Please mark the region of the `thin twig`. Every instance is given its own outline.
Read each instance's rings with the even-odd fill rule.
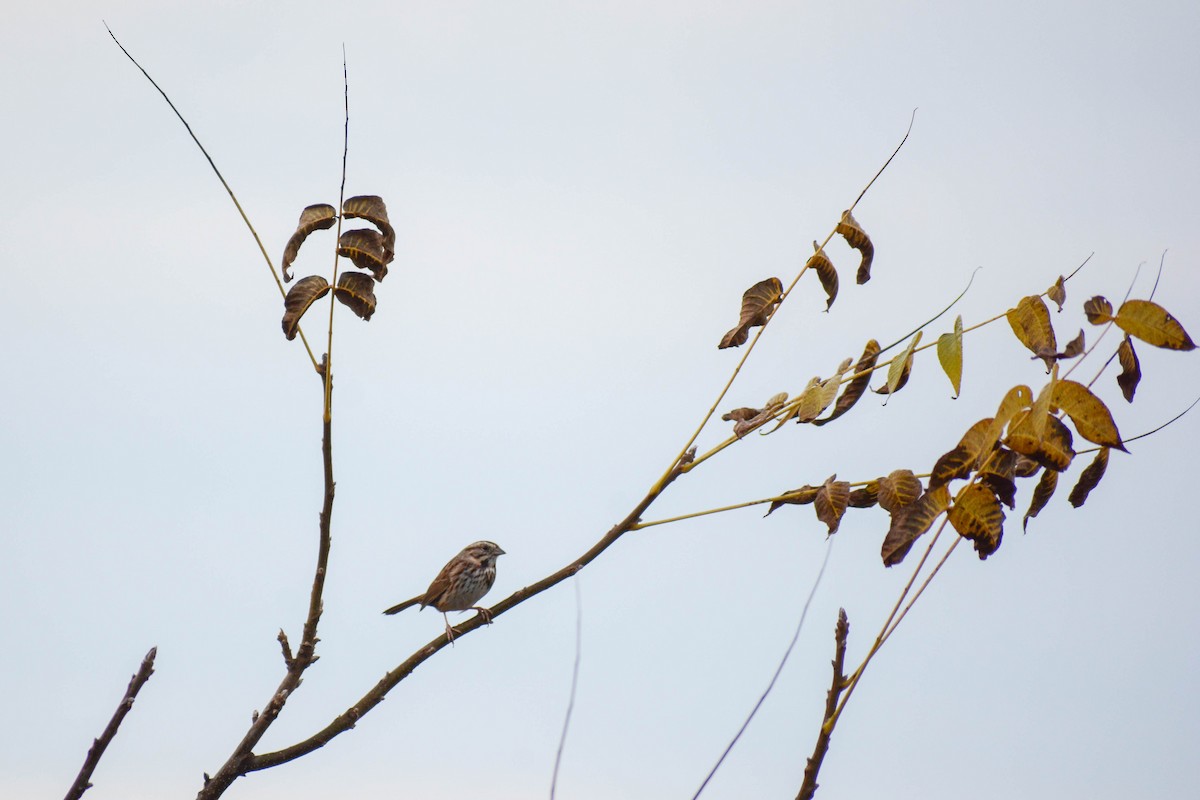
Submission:
[[[892,154],[876,174],[864,188],[859,195],[851,205],[850,212],[856,207],[858,203],[878,178],[879,178],[902,148],[911,132],[912,127],[915,121],[915,115],[918,109],[914,107],[910,119],[910,123],[903,138]]]
[[[286,298],[286,292],[278,272],[259,236],[233,191],[209,154],[193,131],[190,125],[177,108],[167,94],[120,42],[105,22],[104,25],[110,36],[125,55],[160,94],[184,126],[195,144],[200,150],[225,189],[255,241],[268,266],[281,295]],[[297,330],[315,370],[320,368],[316,358],[301,328],[297,325]]]
[[[824,558],[806,599],[792,638],[785,651],[768,685],[733,738],[729,743],[694,795],[692,800],[696,800],[701,794],[745,731],[772,690],[797,642],[802,630],[811,603],[819,586],[830,557],[834,539],[829,537]]]
[[[108,724],[99,738],[95,739],[87,754],[83,765],[74,782],[65,796],[66,800],[78,800],[91,785],[90,779],[105,750],[115,736],[122,721],[132,707],[136,697],[143,685],[147,682],[154,671],[153,667],[158,648],[152,647],[144,657],[138,670],[132,677],[124,695]]]
[[[332,412],[332,350],[334,310],[337,303],[337,291],[340,243],[344,216],[344,202],[348,155],[349,131],[348,72],[345,47],[343,43],[344,109],[344,140],[339,197],[332,277],[330,285],[336,288],[330,292],[328,325],[327,330],[327,346],[324,362],[324,420],[330,420]]]
[[[581,656],[582,624],[582,606],[580,580],[577,575],[574,582],[576,606],[576,624],[575,653],[569,697],[562,730],[556,753],[550,790],[550,796],[551,800],[555,799],[557,781],[576,696]]]
[[[844,607],[839,612],[835,632],[835,656],[832,663],[833,677],[827,698],[823,721],[812,756],[807,759],[803,782],[796,800],[812,800],[818,787],[817,776],[829,747],[833,728],[830,723],[834,716],[840,695],[847,685],[847,678],[844,673],[844,666],[849,628],[848,620]]]

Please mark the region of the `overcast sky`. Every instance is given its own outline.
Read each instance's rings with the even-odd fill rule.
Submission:
[[[312,735],[443,627],[436,611],[379,612],[423,590],[443,563],[471,540],[493,539],[506,550],[489,604],[570,562],[631,510],[694,430],[741,355],[715,348],[751,283],[776,275],[787,283],[894,148],[919,107],[910,141],[855,212],[877,246],[873,281],[853,285],[857,256],[838,240],[829,247],[843,284],[830,314],[814,275],[785,304],[719,410],[756,404],[831,371],[872,337],[889,344],[935,314],[979,271],[969,295],[925,337],[993,317],[1090,257],[1054,322],[1063,343],[1085,327],[1082,300],[1104,295],[1147,297],[1166,250],[1157,300],[1200,336],[1199,6],[1195,2],[655,3],[95,3],[70,1],[9,7],[0,37],[5,124],[0,129],[0,257],[8,284],[0,445],[1,796],[60,797],[148,648],[159,646],[157,670],[96,773],[89,800],[191,797],[229,754],[282,675],[276,630],[298,639],[312,577],[321,494],[320,389],[299,343],[283,339],[280,295],[234,207],[168,107],[107,36],[102,18],[174,99],[231,183],[276,260],[305,205],[337,201],[342,135],[342,44],[349,60],[351,124],[347,193],[383,195],[398,233],[396,256],[370,324],[338,308],[334,342],[337,505],[319,660],[262,744],[273,750]],[[1022,482],[999,552],[983,563],[962,546],[867,672],[833,737],[819,798],[1192,797],[1200,726],[1200,540],[1194,507],[1199,411],[1157,435],[1131,443],[1081,510],[1065,501],[1085,456],[1022,536],[1032,483]],[[581,679],[557,790],[561,798],[690,798],[766,685],[791,636],[827,545],[811,508],[754,508],[630,533],[579,576],[583,610]],[[237,782],[228,798],[526,798],[547,796],[574,660],[576,594],[567,582],[436,655],[352,730],[309,758]],[[671,487],[647,520],[757,499],[828,477],[862,481],[904,467],[922,473],[1015,384],[1043,385],[1046,376],[1001,321],[967,336],[962,396],[956,401],[930,350],[918,357],[909,385],[885,406],[872,395],[836,424],[745,439]],[[794,797],[821,721],[838,607],[851,617],[849,665],[859,663],[913,568],[879,563],[888,516],[876,508],[847,515],[800,640],[772,695],[703,797]],[[1096,385],[1127,439],[1165,422],[1200,395],[1200,357],[1139,346],[1144,378],[1132,406],[1121,398],[1111,366]],[[329,272],[332,233],[319,233],[301,251],[297,274]],[[1093,377],[1119,341],[1110,332],[1076,374]],[[729,435],[719,421],[699,438],[703,450]]]

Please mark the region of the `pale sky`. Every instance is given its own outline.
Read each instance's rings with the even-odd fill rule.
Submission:
[[[789,280],[894,148],[917,107],[911,140],[855,212],[877,246],[873,281],[854,286],[857,256],[838,240],[830,248],[843,285],[831,313],[810,275],[781,309],[720,411],[797,391],[875,338],[888,344],[933,315],[982,267],[967,298],[925,332],[932,341],[961,313],[969,327],[1042,290],[1093,253],[1054,320],[1062,343],[1085,327],[1080,304],[1095,293],[1119,302],[1142,263],[1132,296],[1146,297],[1167,250],[1156,299],[1199,337],[1200,6],[1193,2],[835,3],[231,3],[65,2],[7,8],[2,30],[1,252],[9,282],[0,465],[0,642],[0,797],[61,797],[148,648],[159,646],[157,669],[95,774],[89,800],[191,797],[227,757],[282,675],[276,630],[299,639],[315,557],[320,496],[320,388],[298,343],[283,339],[279,293],[234,207],[168,107],[107,37],[102,19],[170,94],[224,172],[277,260],[303,206],[337,200],[342,134],[342,44],[349,58],[351,130],[347,193],[383,195],[399,239],[370,324],[337,309],[334,540],[317,663],[263,743],[273,750],[312,735],[443,628],[435,610],[382,617],[380,610],[423,590],[445,561],[470,541],[490,538],[506,549],[489,605],[571,561],[629,512],[691,434],[741,355],[716,349],[748,286],[772,275]],[[818,798],[1193,797],[1200,726],[1200,539],[1192,505],[1200,410],[1112,458],[1105,480],[1078,511],[1065,498],[1088,457],[1079,457],[1048,508],[1020,533],[1033,482],[1021,482],[1000,551],[983,563],[962,546],[871,666],[837,727]],[[753,508],[632,532],[580,575],[583,619],[580,684],[558,784],[559,798],[690,798],[766,685],[788,643],[827,545],[811,508]],[[575,591],[565,582],[430,659],[350,732],[309,757],[237,782],[229,798],[546,798],[575,657]],[[747,438],[675,484],[645,516],[658,519],[770,496],[830,476],[862,481],[904,467],[923,473],[1014,385],[1047,379],[1002,321],[967,336],[962,396],[956,401],[930,350],[918,357],[910,384],[885,407],[872,395],[836,424]],[[850,614],[850,667],[863,657],[916,561],[885,570],[878,555],[888,516],[877,508],[847,515],[799,642],[772,695],[702,797],[794,797],[821,721],[838,607]],[[1160,425],[1200,395],[1200,356],[1138,346],[1144,377],[1132,406],[1121,399],[1112,366],[1096,384],[1126,439]],[[296,273],[328,272],[333,235],[320,233],[302,250]],[[1119,341],[1111,332],[1077,373],[1090,380]],[[703,450],[729,433],[719,422],[699,439]]]

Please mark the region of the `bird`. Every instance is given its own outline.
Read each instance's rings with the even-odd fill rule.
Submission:
[[[491,624],[491,613],[488,609],[474,605],[491,589],[496,577],[496,560],[506,552],[493,542],[482,540],[468,545],[445,565],[424,593],[387,609],[382,613],[392,615],[418,604],[422,607],[431,606],[443,613],[447,636],[452,644],[454,639],[453,629],[448,621],[447,612],[473,610],[478,611],[486,624]]]

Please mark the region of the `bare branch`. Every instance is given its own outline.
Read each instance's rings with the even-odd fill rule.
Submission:
[[[74,782],[65,796],[66,800],[76,800],[82,796],[86,790],[92,786],[90,779],[105,750],[115,736],[122,721],[132,707],[137,694],[153,673],[153,666],[157,651],[157,647],[152,647],[145,656],[138,670],[132,677],[124,695],[108,724],[99,738],[95,739],[87,754],[83,765]]]
[[[849,628],[847,615],[844,609],[839,609],[838,619],[835,629],[835,656],[833,662],[833,678],[827,697],[826,707],[820,732],[812,755],[807,761],[802,785],[796,800],[812,800],[818,787],[817,777],[830,743],[834,720],[840,696],[847,684],[847,678],[844,673],[844,665]]]
[[[550,790],[550,799],[555,800],[557,779],[573,709],[577,690],[581,652],[582,626],[582,605],[580,583],[578,577],[574,581],[576,604],[576,623],[575,654],[570,691],[562,732],[557,748]]]

